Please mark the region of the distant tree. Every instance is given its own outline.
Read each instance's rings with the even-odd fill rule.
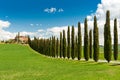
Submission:
[[[94,52],[93,57],[96,63],[98,61],[99,57],[99,34],[97,24],[97,19],[95,15],[94,17],[94,29],[93,33],[94,37],[93,35],[94,40],[92,41],[94,41],[93,44]]]
[[[76,34],[75,41],[75,57],[79,58],[78,57],[78,38]]]
[[[106,22],[104,28],[104,55],[105,59],[109,62],[108,63],[111,61],[112,51],[111,37],[110,24],[110,11],[107,11],[106,16]]]
[[[62,58],[62,51],[63,53],[62,44],[62,32],[60,32],[60,58]]]
[[[52,36],[52,57],[54,57],[55,50],[54,49],[54,36]]]
[[[57,37],[56,48],[56,55],[58,58],[59,54],[59,41]]]
[[[54,35],[54,41],[53,46],[54,44],[54,49],[53,52],[54,50],[54,55],[53,55],[55,58],[56,54],[56,39]]]
[[[117,19],[115,19],[114,22],[114,60],[117,60],[118,58],[118,37],[117,24]]]
[[[75,40],[74,36],[75,32],[74,31],[74,26],[72,26],[71,39],[71,56],[73,60],[75,57],[75,43],[74,38]]]
[[[92,58],[92,30],[90,30],[89,33],[89,57]]]
[[[88,38],[88,31],[87,18],[85,18],[84,27],[85,27],[84,30],[85,28],[84,33],[84,57],[87,62],[89,59],[89,46],[88,48],[89,44],[88,41],[89,43]]]
[[[37,51],[38,51],[38,40],[35,36],[34,38],[33,45],[33,49]]]
[[[82,41],[81,30],[81,26],[79,21],[78,24],[78,60],[82,59],[81,58],[82,48]]]
[[[66,56],[66,39],[65,34],[65,30],[63,30],[63,58],[67,57]]]
[[[70,27],[68,25],[67,37],[67,45],[68,43],[67,50],[67,56],[69,60],[70,56]]]
[[[20,38],[19,40],[20,36],[20,32],[18,32],[17,39],[17,43],[20,43]]]
[[[51,38],[50,36],[49,47],[49,56],[52,56],[52,45]]]
[[[29,36],[28,37],[28,43],[31,48],[31,40]]]

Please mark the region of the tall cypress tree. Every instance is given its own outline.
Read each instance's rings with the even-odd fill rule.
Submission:
[[[52,35],[52,57],[54,57],[54,37]]]
[[[57,37],[56,48],[56,55],[58,58],[59,54],[59,41]]]
[[[89,46],[88,48],[89,44],[88,41],[89,43],[88,38],[88,29],[87,18],[85,18],[84,27],[85,27],[84,30],[85,28],[84,33],[84,57],[87,62],[89,59]]]
[[[94,17],[94,32],[93,30],[94,38],[93,36],[94,40],[93,44],[94,52],[93,57],[96,63],[98,61],[99,57],[99,34],[97,24],[97,19],[95,15]]]
[[[90,30],[89,33],[89,57],[92,58],[92,30]]]
[[[106,22],[104,28],[104,39],[105,37],[104,42],[104,55],[105,59],[109,62],[111,61],[112,51],[111,37],[110,24],[110,11],[107,11],[106,16]]]
[[[70,56],[70,27],[68,25],[67,37],[67,45],[68,43],[67,50],[67,56],[69,60]]]
[[[107,33],[106,23],[104,26],[104,58],[106,59],[107,54],[105,53],[107,53],[106,48],[107,48],[106,43],[106,31]]]
[[[66,56],[66,39],[65,34],[65,30],[63,30],[63,58],[67,57]]]
[[[118,58],[118,37],[117,24],[117,19],[115,19],[114,22],[114,60],[117,60]]]
[[[78,57],[78,38],[76,34],[75,43],[75,57]]]
[[[46,43],[44,38],[43,47],[44,47],[43,54],[46,55],[45,50],[46,52],[46,46],[45,45]]]
[[[75,32],[74,34],[74,26],[72,26],[71,39],[71,56],[73,60],[75,57],[75,43],[74,38],[75,40],[74,36]]]
[[[62,44],[62,32],[60,32],[60,58],[62,58],[62,51],[63,53]]]
[[[49,48],[49,56],[52,56],[52,45],[51,38],[50,36]]]
[[[52,57],[55,57],[56,53],[56,43],[55,36],[52,36]]]
[[[82,48],[82,44],[81,31],[81,26],[79,21],[78,24],[78,60],[82,59],[81,58]]]
[[[54,53],[53,57],[57,56],[56,55],[56,39],[54,35]]]
[[[31,48],[31,40],[29,36],[28,37],[28,43]]]

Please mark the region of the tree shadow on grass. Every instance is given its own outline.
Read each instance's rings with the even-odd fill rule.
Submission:
[[[107,62],[96,62],[96,65],[102,65],[107,64]]]
[[[120,63],[113,63],[115,64],[111,64],[110,66],[120,66]]]
[[[98,64],[106,64],[108,62],[98,62]]]

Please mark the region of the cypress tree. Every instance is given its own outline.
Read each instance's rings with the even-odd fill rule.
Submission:
[[[38,51],[38,40],[35,36],[34,38],[33,45],[33,49],[36,51]]]
[[[92,30],[90,30],[89,33],[89,57],[92,58]]]
[[[43,54],[46,55],[45,50],[46,52],[46,44],[45,46],[46,43],[44,38],[44,41],[43,46],[44,44],[43,48],[44,46]]]
[[[114,22],[114,60],[117,60],[118,58],[118,37],[117,24],[117,19],[115,19]]]
[[[54,43],[53,42],[54,46],[53,44],[54,50],[53,49],[54,53],[53,57],[57,56],[56,55],[56,39],[54,35],[53,41]]]
[[[63,30],[63,58],[67,57],[66,56],[66,39],[65,34],[65,30]]]
[[[31,40],[29,36],[28,37],[28,43],[31,48]]]
[[[52,57],[54,57],[55,50],[54,49],[54,37],[52,35]]]
[[[60,32],[60,58],[62,58],[62,50],[63,52],[62,45],[62,32]]]
[[[75,32],[74,34],[74,26],[72,26],[71,39],[71,56],[73,60],[75,57],[75,43],[74,38],[75,40],[74,36]]]
[[[50,36],[49,48],[49,56],[52,56],[52,49],[51,46],[52,48],[51,38]]]
[[[76,35],[75,42],[75,57],[78,57],[78,37]]]
[[[106,23],[104,27],[104,39],[105,37],[104,42],[104,55],[105,59],[109,62],[108,63],[111,61],[112,51],[111,38],[110,25],[110,11],[107,11],[106,16]]]
[[[49,39],[45,39],[46,44],[45,45],[46,49],[45,54],[46,52],[46,56],[49,56]]]
[[[106,23],[104,26],[104,58],[106,59],[107,54],[105,53],[107,53],[106,48],[107,48],[106,43],[106,30],[107,32]]]
[[[58,52],[59,48],[59,41],[57,37],[56,48],[56,55],[58,58],[59,54],[59,50]]]
[[[81,34],[81,26],[79,21],[78,24],[78,60],[82,59],[81,58],[82,45],[82,41]]]
[[[87,18],[85,18],[84,27],[85,27],[84,30],[85,28],[84,33],[84,57],[87,62],[89,59],[89,50],[88,52],[89,48],[89,46],[88,48],[89,44],[88,41],[89,43],[88,38],[88,31]]]
[[[67,56],[69,60],[70,56],[70,27],[68,25],[67,37],[67,45],[68,43],[67,50]]]
[[[94,40],[93,44],[94,50],[94,52],[93,57],[96,63],[98,61],[99,57],[99,34],[97,24],[97,19],[95,15],[94,17],[94,32],[93,30],[94,38],[93,36]]]

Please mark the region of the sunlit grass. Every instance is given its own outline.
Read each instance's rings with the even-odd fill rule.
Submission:
[[[88,61],[88,62],[81,60],[83,61],[71,60],[65,59],[49,58],[38,53],[34,51],[27,46],[14,44],[1,44],[0,47],[0,80],[120,80],[119,73],[120,75],[120,67],[119,65],[111,66],[114,64],[110,63],[101,63],[99,62],[97,63],[93,61]],[[100,56],[102,57],[102,53]]]

